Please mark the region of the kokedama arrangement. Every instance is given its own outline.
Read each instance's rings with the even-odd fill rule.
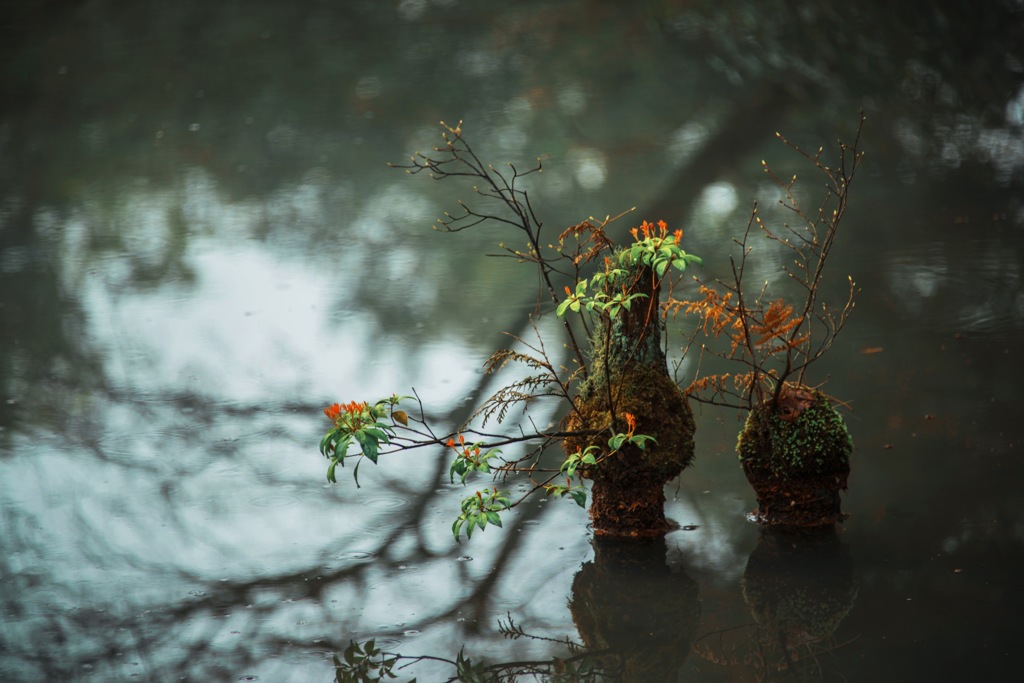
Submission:
[[[761,220],[756,204],[730,263],[730,277],[706,282],[687,275],[702,259],[682,249],[682,230],[645,221],[627,231],[633,242],[618,247],[607,235],[609,225],[627,215],[587,220],[566,229],[550,245],[522,183],[524,177],[541,171],[541,163],[523,172],[511,164],[502,172],[482,162],[464,138],[461,127],[442,124],[444,144],[397,167],[437,179],[469,178],[481,203],[497,208],[483,211],[460,201],[458,212],[439,219],[438,230],[457,232],[491,222],[518,234],[526,243],[520,250],[500,244],[506,255],[537,268],[544,306],[538,306],[529,320],[536,338],[495,352],[484,366],[489,374],[516,363],[529,371],[487,399],[464,426],[441,433],[429,424],[419,395],[333,405],[324,410],[332,425],[319,444],[328,461],[327,479],[335,483],[337,467],[353,461],[356,484],[361,461],[419,448],[441,446],[451,450],[450,479],[464,484],[473,475],[488,475],[499,484],[512,475],[526,474],[533,485],[518,499],[496,484],[466,496],[451,529],[456,539],[501,522],[500,514],[536,494],[570,498],[584,508],[588,493],[581,480],[592,481],[590,515],[595,535],[655,537],[671,529],[664,515],[664,485],[693,462],[695,426],[690,400],[747,411],[748,416],[737,446],[740,462],[758,500],[757,520],[765,524],[808,527],[827,526],[842,520],[839,492],[846,489],[852,443],[843,420],[828,397],[808,381],[807,370],[827,352],[851,315],[857,290],[851,278],[842,306],[834,307],[819,299],[827,259],[846,209],[851,181],[864,156],[858,147],[863,115],[853,144],[840,143],[835,165],[825,165],[821,148],[813,155],[782,139],[825,179],[825,195],[813,212],[804,211],[794,194],[795,176],[783,181],[764,163],[764,170],[783,192],[780,202],[797,220],[774,229]],[[799,295],[788,299],[770,296],[767,284],[751,291],[747,274],[755,234],[762,235],[791,256],[786,273]],[[489,421],[501,424],[515,408],[525,411],[542,398],[561,400],[564,417],[555,430],[495,434],[485,430]],[[695,317],[695,330],[682,340],[680,353],[700,353],[697,374],[684,387],[669,373],[665,319],[681,314]],[[569,357],[564,363],[552,359],[537,320],[552,313],[559,319]],[[717,368],[735,367],[735,372],[700,373],[705,361]],[[560,466],[544,456],[558,445]],[[524,452],[512,457],[502,451],[511,447]]]

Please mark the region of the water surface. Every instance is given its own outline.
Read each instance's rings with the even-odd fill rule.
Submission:
[[[335,680],[333,656],[368,638],[402,655],[530,663],[537,670],[573,653],[563,639],[605,652],[627,680],[783,680],[788,666],[813,680],[997,679],[1012,673],[1022,602],[1014,581],[1024,558],[1018,392],[1021,379],[1024,114],[1023,17],[1009,4],[903,9],[881,2],[834,10],[806,2],[488,3],[406,1],[391,3],[86,3],[11,10],[1,27],[4,101],[0,108],[0,611],[0,676],[6,680]],[[707,276],[720,273],[755,200],[775,202],[759,162],[799,170],[799,161],[774,139],[776,129],[812,150],[852,135],[863,108],[867,156],[831,266],[838,294],[848,273],[862,289],[855,317],[817,374],[853,410],[846,415],[857,447],[845,509],[852,515],[836,538],[797,544],[762,533],[744,517],[755,503],[733,453],[741,416],[712,407],[698,410],[697,463],[668,487],[668,513],[680,526],[661,546],[626,552],[592,545],[585,512],[567,501],[530,502],[467,544],[455,545],[449,529],[465,489],[448,484],[444,452],[404,454],[330,486],[317,450],[325,404],[417,391],[441,429],[461,424],[493,385],[480,368],[508,331],[523,334],[536,297],[531,269],[483,255],[515,237],[496,227],[446,236],[429,227],[471,189],[404,175],[385,166],[438,143],[437,120],[459,121],[481,154],[496,163],[544,161],[530,188],[550,236],[581,219],[626,211],[684,228],[689,249],[705,258]],[[400,679],[446,680],[454,670],[442,662],[418,662]],[[765,250],[757,276],[779,280],[779,257]],[[510,620],[529,634],[505,638]]]

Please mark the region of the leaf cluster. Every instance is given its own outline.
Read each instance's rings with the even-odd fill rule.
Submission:
[[[395,426],[381,421],[390,414],[394,422],[407,423],[407,415],[402,411],[394,411],[394,406],[398,404],[402,397],[394,396],[373,404],[354,402],[342,405],[336,403],[324,410],[325,414],[332,420],[334,425],[321,439],[319,451],[330,460],[326,477],[332,483],[336,483],[335,469],[339,464],[343,467],[352,444],[358,445],[360,458],[364,457],[377,464],[381,444],[389,444],[395,435]],[[358,487],[357,473],[359,462],[353,473]]]
[[[601,454],[598,446],[592,445],[571,454],[564,460],[558,472],[566,477],[566,485],[557,485],[549,484],[544,487],[548,495],[559,497],[569,496],[581,507],[585,507],[587,494],[585,488],[581,485],[573,485],[572,480],[579,468],[595,467],[621,450],[624,445],[631,444],[642,450],[646,450],[646,446],[648,442],[658,443],[653,436],[642,434],[635,434],[636,421],[633,415],[626,413],[625,415],[628,426],[628,431],[613,434],[608,440],[608,452]]]
[[[451,464],[449,473],[452,484],[456,475],[460,476],[461,483],[465,484],[466,478],[470,472],[491,473],[491,467],[488,461],[501,454],[500,449],[491,449],[482,453],[483,442],[478,442],[466,445],[464,436],[459,434],[457,444],[454,438],[449,440],[447,445],[455,451],[456,455]]]
[[[475,528],[482,530],[489,524],[500,527],[502,523],[498,513],[511,508],[510,495],[507,491],[499,491],[496,487],[489,491],[478,491],[463,500],[461,506],[462,512],[453,524],[452,531],[456,541],[459,541],[460,531],[465,527],[467,539],[471,537]]]
[[[351,641],[340,659],[336,654],[333,658],[336,675],[336,683],[376,683],[397,678],[393,670],[400,658],[396,655],[387,654],[377,647],[374,638],[361,644],[355,641]],[[415,677],[407,683],[417,683]]]
[[[556,309],[556,315],[560,317],[564,316],[567,310],[579,313],[581,309],[590,312],[596,311],[614,317],[621,309],[630,310],[632,302],[637,299],[648,297],[643,293],[630,293],[623,285],[622,290],[611,294],[600,288],[602,284],[599,279],[600,273],[594,276],[590,284],[597,290],[591,295],[587,294],[588,282],[586,278],[576,282],[575,293],[567,285],[564,290],[568,296]],[[616,268],[613,273],[625,273],[626,271]]]
[[[658,279],[662,279],[670,266],[681,272],[685,271],[689,264],[703,265],[700,257],[688,253],[681,248],[682,230],[676,230],[672,235],[668,235],[666,222],[660,219],[655,225],[644,220],[639,228],[630,229],[636,242],[620,253],[620,263],[641,264],[650,268]]]

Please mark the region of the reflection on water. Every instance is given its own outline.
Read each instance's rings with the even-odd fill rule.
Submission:
[[[770,670],[789,672],[805,677],[828,678],[822,660],[824,655],[840,646],[835,637],[837,630],[856,603],[858,588],[849,551],[833,530],[807,535],[790,535],[784,530],[765,530],[757,547],[748,560],[742,583],[743,596],[757,625],[757,653],[766,676]]]
[[[465,2],[174,4],[21,4],[0,29],[0,466],[0,678],[7,680],[333,680],[332,656],[371,638],[397,652],[480,653],[474,661],[547,663],[574,656],[560,641],[568,636],[619,677],[717,681],[811,663],[851,680],[1006,679],[1020,633],[1016,573],[1023,560],[1019,416],[1024,141],[1019,17],[1001,4],[948,3],[925,10],[873,2],[830,8],[807,2],[592,2],[585,9],[554,0],[480,6]],[[326,485],[318,454],[323,404],[418,391],[436,424],[459,424],[492,388],[479,366],[535,309],[533,273],[508,260],[481,257],[507,236],[498,230],[438,235],[428,227],[471,189],[404,176],[384,166],[437,141],[434,121],[463,119],[476,148],[497,163],[544,161],[530,194],[551,235],[582,219],[639,207],[636,216],[683,226],[709,277],[720,275],[754,198],[768,219],[778,218],[762,185],[760,159],[786,170],[775,130],[813,149],[849,132],[864,107],[868,156],[832,266],[863,287],[856,316],[830,356],[828,391],[853,406],[848,422],[858,446],[844,509],[853,514],[822,558],[789,548],[743,521],[754,500],[735,461],[736,415],[698,409],[697,463],[668,488],[668,515],[681,525],[652,556],[590,547],[584,510],[554,501],[532,503],[464,547],[453,545],[449,527],[464,490],[449,484],[444,453],[405,455],[359,472],[362,487]],[[717,664],[742,652],[759,646],[761,670]],[[778,283],[780,264],[769,250],[758,259],[757,276]],[[496,624],[509,616],[536,638],[506,639]]]
[[[534,680],[538,677],[569,681],[614,680],[627,682],[672,681],[690,652],[702,612],[698,586],[685,572],[666,563],[667,546],[664,539],[637,541],[594,539],[594,559],[583,564],[574,576],[568,606],[577,634],[555,639],[519,625],[511,614],[497,623],[498,631],[507,639],[558,645],[559,653],[549,659],[496,661],[487,653],[471,653],[463,646],[454,657],[382,651],[378,640],[350,643],[342,656],[334,661],[341,681],[373,681],[374,677],[404,669],[419,676],[424,662],[435,667],[440,663],[458,680]]]
[[[835,670],[830,654],[856,640],[856,636],[840,643],[834,635],[857,601],[858,588],[849,551],[834,529],[789,531],[778,527],[764,530],[757,546],[748,558],[741,585],[743,599],[749,610],[748,618],[729,627],[700,633],[702,606],[698,584],[680,568],[666,564],[666,541],[614,541],[594,539],[594,559],[584,563],[574,576],[568,606],[576,632],[558,639],[539,635],[518,624],[511,614],[496,624],[499,632],[511,640],[546,641],[560,646],[551,660],[496,661],[487,654],[452,648],[457,656],[426,657],[430,664],[442,663],[459,680],[534,680],[535,676],[562,676],[560,680],[673,681],[691,653],[737,680],[842,680],[843,672]],[[386,671],[407,670],[409,675],[420,674],[425,659],[409,646],[402,651],[377,652],[379,641],[352,642],[335,664],[343,680],[368,681]]]
[[[615,657],[618,676],[625,682],[672,681],[690,653],[701,614],[698,585],[683,570],[672,571],[665,562],[667,547],[663,539],[647,543],[618,543],[594,539],[594,561],[585,563],[574,578],[569,606],[574,622],[585,645],[592,650],[606,651],[608,659]]]

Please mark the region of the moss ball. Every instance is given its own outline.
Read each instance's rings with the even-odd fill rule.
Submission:
[[[802,388],[794,391],[811,398],[799,411],[784,412],[775,410],[769,402],[753,407],[738,440],[737,451],[740,459],[746,469],[770,473],[778,478],[810,476],[849,471],[849,459],[853,449],[853,444],[843,419],[824,395],[819,392]]]

